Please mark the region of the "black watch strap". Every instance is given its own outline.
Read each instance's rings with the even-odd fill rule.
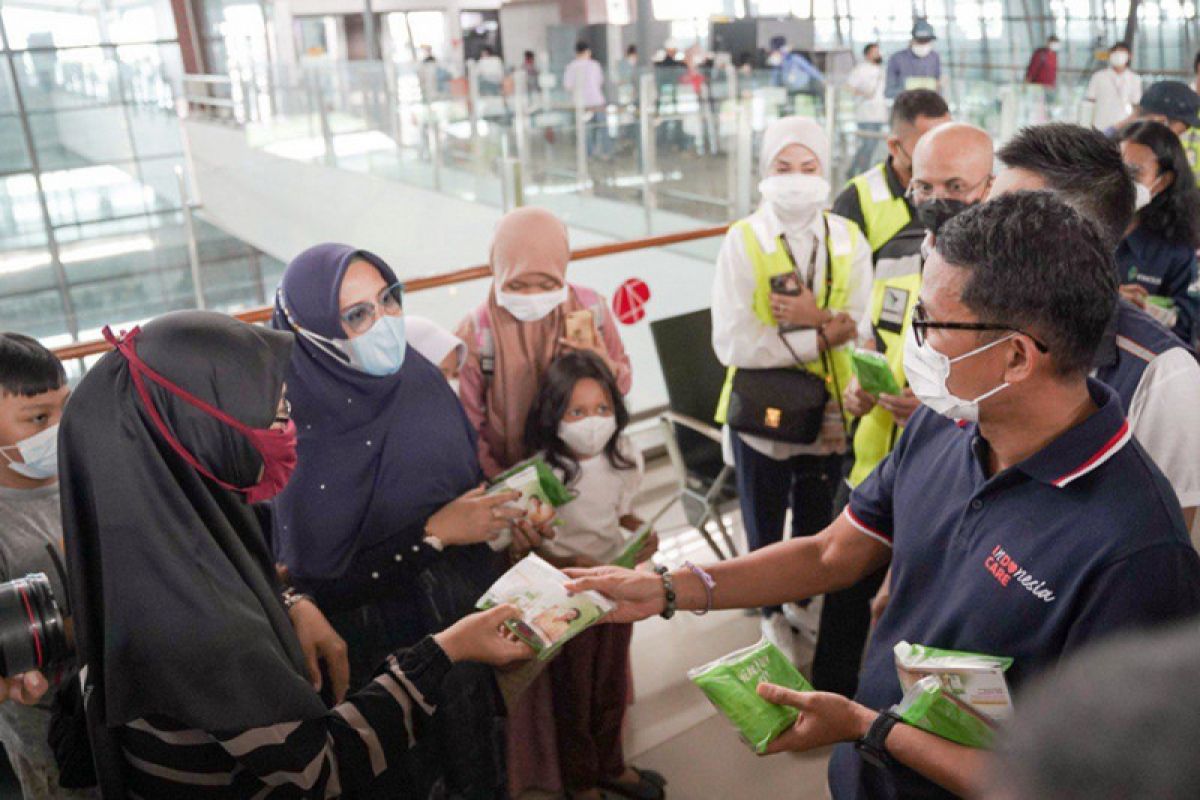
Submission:
[[[864,761],[882,769],[889,769],[897,764],[894,760],[886,750],[886,740],[892,729],[896,724],[902,722],[901,718],[891,710],[885,710],[874,720],[865,737],[855,743],[856,749]]]

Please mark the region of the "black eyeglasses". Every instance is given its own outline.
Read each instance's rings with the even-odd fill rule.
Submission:
[[[915,339],[918,346],[923,346],[925,342],[925,331],[931,329],[982,331],[995,331],[1000,330],[1009,331],[1026,336],[1032,341],[1040,352],[1047,353],[1049,348],[1035,337],[1019,328],[1008,325],[989,323],[951,322],[940,322],[929,319],[928,314],[920,300],[914,305],[912,326]]]
[[[352,333],[359,334],[363,333],[373,325],[379,317],[385,315],[396,316],[402,312],[403,300],[403,284],[398,282],[382,290],[375,302],[366,301],[354,304],[342,310],[339,316]]]

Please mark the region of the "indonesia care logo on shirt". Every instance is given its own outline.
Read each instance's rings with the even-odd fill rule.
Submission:
[[[1054,591],[1046,586],[1046,582],[1039,580],[1018,564],[1006,550],[1001,545],[997,545],[985,560],[985,568],[992,577],[1003,586],[1007,587],[1011,583],[1015,583],[1031,593],[1038,599],[1046,603],[1052,603],[1056,598]]]

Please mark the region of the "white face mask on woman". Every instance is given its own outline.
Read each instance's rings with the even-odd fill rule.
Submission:
[[[576,421],[559,423],[558,436],[567,447],[579,457],[589,458],[601,453],[616,432],[617,428],[615,416],[590,416]]]
[[[497,304],[506,310],[521,322],[532,322],[542,319],[567,300],[568,296],[568,287],[564,285],[556,290],[534,294],[524,294],[497,290],[496,294]]]
[[[825,205],[830,191],[830,184],[822,176],[790,173],[781,175],[773,175],[760,182],[759,190],[764,200],[770,204],[776,215],[785,226],[796,227],[806,225],[811,222]]]
[[[1109,63],[1112,67],[1121,68],[1128,65],[1130,58],[1129,52],[1121,51],[1117,51],[1110,54],[1109,59]]]

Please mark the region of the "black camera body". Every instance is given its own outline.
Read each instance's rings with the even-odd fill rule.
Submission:
[[[66,664],[73,654],[67,637],[63,614],[54,596],[52,585],[44,573],[35,573],[0,584],[0,676],[7,678],[33,670],[51,670]]]

